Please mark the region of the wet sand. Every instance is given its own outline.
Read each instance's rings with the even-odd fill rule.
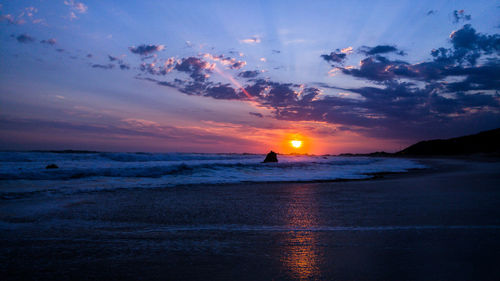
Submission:
[[[124,190],[64,195],[36,195],[29,198],[0,201],[0,271],[2,280],[104,279],[177,280],[500,280],[500,161],[451,160],[423,159],[432,168],[403,174],[388,175],[372,180],[317,183],[282,183],[188,186],[151,190]]]

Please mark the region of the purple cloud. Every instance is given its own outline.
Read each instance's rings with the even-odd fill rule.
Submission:
[[[45,44],[52,45],[52,46],[56,44],[57,42],[55,38],[50,38],[48,39],[39,41],[41,42],[39,43]]]
[[[263,118],[264,117],[261,113],[253,112],[249,112],[250,115],[255,116],[259,118]]]
[[[177,71],[184,72],[188,73],[193,80],[197,82],[203,82],[209,77],[208,73],[209,73],[214,69],[215,65],[209,63],[203,60],[196,57],[189,57],[187,58],[183,58],[180,63],[176,64],[175,68]]]
[[[453,15],[454,23],[457,23],[461,21],[467,21],[471,20],[471,15],[468,15],[464,13],[466,12],[462,9],[463,10],[455,10],[453,11]]]
[[[366,55],[374,55],[390,53],[394,53],[400,55],[405,55],[407,54],[403,51],[398,49],[396,46],[392,45],[378,45],[374,47],[370,47],[366,46],[361,47],[360,52]]]
[[[143,56],[149,55],[162,50],[165,48],[164,45],[147,45],[143,44],[136,47],[135,46],[129,47],[129,49],[132,53],[137,54]]]
[[[325,60],[325,61],[333,63],[343,63],[347,56],[347,54],[338,52],[339,51],[337,48],[337,52],[332,52],[329,54],[324,54],[320,56]]]
[[[244,78],[254,78],[258,76],[261,72],[256,70],[252,71],[248,70],[250,71],[244,71],[239,73],[238,76]]]
[[[94,64],[93,63],[92,68],[95,68],[106,69],[106,70],[114,68],[115,65],[113,64],[105,64],[107,65],[99,64]]]
[[[27,34],[22,34],[18,36],[17,35],[16,40],[20,43],[31,43],[35,41],[35,38]]]

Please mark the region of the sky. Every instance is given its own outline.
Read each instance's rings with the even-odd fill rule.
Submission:
[[[49,0],[20,1],[0,1],[0,150],[56,150],[65,149],[143,152],[179,152],[264,153],[272,150],[282,153],[336,154],[381,151],[395,152],[420,140],[460,136],[500,127],[500,1],[149,1],[101,1]],[[290,145],[290,140],[301,140],[303,145],[298,149]]]

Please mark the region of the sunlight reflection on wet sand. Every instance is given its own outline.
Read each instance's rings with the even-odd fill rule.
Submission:
[[[281,255],[281,262],[289,273],[293,279],[306,280],[320,276],[319,255],[316,245],[317,241],[317,233],[310,231],[288,231],[282,244]],[[288,225],[293,228],[306,229],[318,225],[318,216],[317,207],[314,196],[314,192],[311,192],[311,189],[303,189],[298,186],[290,191],[290,200],[288,204]]]

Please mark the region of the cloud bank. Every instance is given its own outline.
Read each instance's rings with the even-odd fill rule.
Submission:
[[[236,77],[247,80],[240,85],[215,82],[211,78],[216,65],[207,60],[229,65],[234,61],[222,56],[202,55],[198,57],[189,57],[170,61],[169,70],[162,73],[164,75],[173,71],[185,73],[190,77],[186,80],[176,79],[168,81],[147,79],[160,85],[176,88],[182,93],[218,99],[237,100],[257,102],[261,107],[271,109],[275,119],[297,121],[317,121],[346,126],[361,133],[375,136],[392,137],[404,136],[409,137],[438,134],[442,130],[449,132],[459,131],[466,124],[475,124],[482,127],[500,122],[500,95],[497,91],[500,87],[500,62],[498,58],[500,50],[500,36],[496,34],[491,35],[479,33],[469,24],[451,33],[449,39],[451,47],[442,47],[430,51],[430,59],[424,62],[414,63],[399,59],[390,59],[387,55],[405,56],[407,54],[395,45],[361,46],[357,53],[364,55],[358,67],[342,67],[342,65],[353,48],[337,49],[329,54],[321,55],[322,60],[332,64],[342,74],[372,83],[374,86],[344,88],[322,83],[317,83],[312,85],[280,82],[258,77],[259,71],[246,70],[238,73]],[[326,95],[325,91],[336,91],[343,95]],[[154,75],[155,70],[143,70]]]

